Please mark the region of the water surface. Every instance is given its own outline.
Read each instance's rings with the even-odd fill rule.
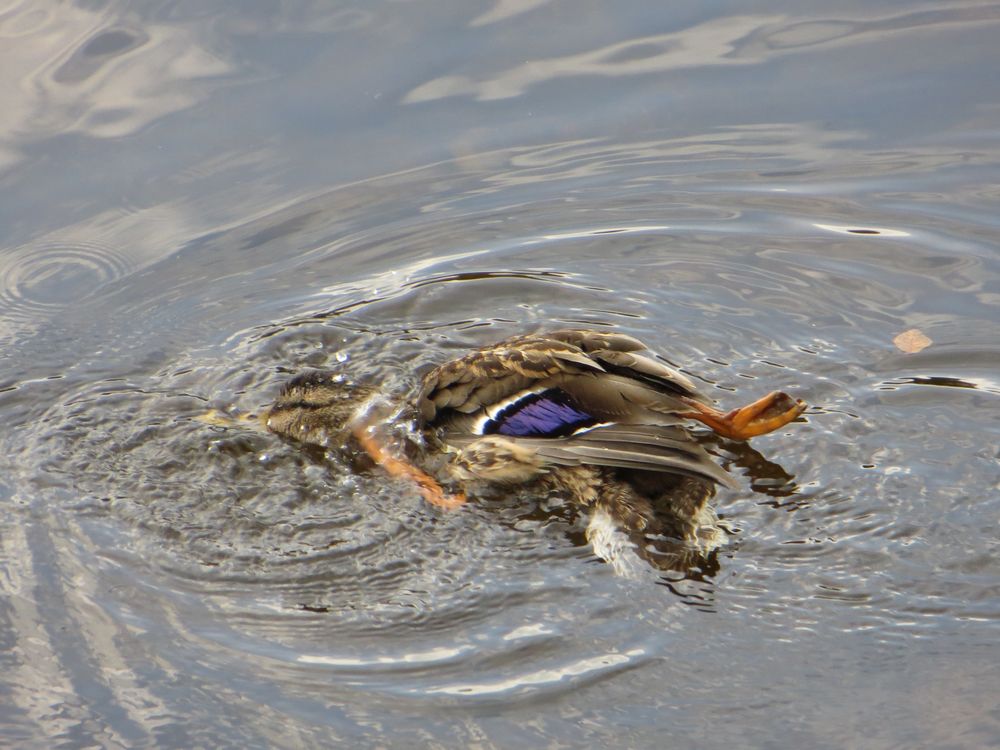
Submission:
[[[0,115],[0,308],[2,437],[0,739],[27,747],[602,746],[987,746],[1000,741],[996,701],[998,457],[998,134],[996,37],[1000,5],[805,4],[576,7],[558,2],[324,4],[10,3],[0,10],[5,109]],[[620,576],[591,553],[573,510],[537,497],[487,501],[445,514],[376,472],[357,472],[340,456],[321,457],[248,428],[210,426],[199,418],[209,408],[260,412],[294,372],[330,367],[404,393],[431,364],[511,334],[567,325],[608,327],[642,338],[727,406],[781,388],[811,403],[805,420],[744,445],[718,440],[709,445],[741,483],[714,500],[731,533],[729,543],[694,571]],[[902,352],[893,338],[916,328],[932,341],[921,352]]]

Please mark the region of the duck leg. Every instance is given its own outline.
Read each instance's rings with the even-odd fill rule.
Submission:
[[[777,390],[752,403],[726,413],[691,399],[683,399],[695,411],[678,414],[680,416],[700,421],[722,436],[736,440],[746,440],[752,437],[767,434],[787,424],[799,416],[806,408],[806,403]]]
[[[414,483],[425,500],[431,504],[446,509],[455,509],[460,507],[467,501],[463,494],[447,494],[436,480],[417,467],[391,453],[374,435],[371,426],[362,421],[352,426],[352,433],[369,456],[391,476],[402,478]]]

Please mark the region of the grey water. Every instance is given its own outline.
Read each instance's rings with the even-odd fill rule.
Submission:
[[[985,2],[572,3],[566,0],[455,2],[162,2],[11,0],[0,8],[0,744],[13,747],[480,747],[982,747],[1000,744],[1000,606],[998,428],[1000,417],[1000,4]],[[446,513],[377,471],[355,471],[337,456],[318,457],[249,426],[206,423],[208,409],[260,413],[292,374],[315,367],[361,375],[401,393],[433,364],[512,334],[570,325],[613,329],[641,338],[728,408],[781,389],[811,404],[802,421],[746,444],[715,440],[712,449],[741,485],[714,498],[730,541],[694,570],[623,577],[593,555],[575,514],[542,498],[492,499]]]

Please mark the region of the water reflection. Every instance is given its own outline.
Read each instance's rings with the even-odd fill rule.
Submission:
[[[476,81],[464,76],[447,76],[427,82],[408,93],[402,101],[413,104],[451,96],[470,95],[482,101],[510,98],[521,95],[531,86],[569,76],[618,76],[642,74],[713,65],[744,65],[759,62],[761,58],[744,54],[737,44],[761,28],[780,19],[775,16],[740,17],[735,16],[711,20],[676,32],[633,39],[575,55],[532,60],[487,79]]]
[[[774,49],[792,49],[812,46],[887,42],[894,36],[908,35],[925,30],[929,27],[938,28],[950,25],[960,26],[996,23],[1000,22],[1000,6],[988,3],[982,4],[977,3],[943,9],[926,9],[886,15],[879,18],[849,21],[836,19],[794,21],[769,32],[765,37],[767,46]]]
[[[909,237],[912,233],[901,230],[884,228],[842,226],[823,224],[818,223],[813,226],[835,233],[874,236],[891,237]]]
[[[75,84],[81,82],[95,74],[105,65],[115,58],[125,54],[149,42],[149,38],[141,29],[102,29],[90,39],[86,40],[76,52],[52,74],[53,81],[61,84]]]
[[[103,12],[80,5],[46,1],[17,3],[0,17],[0,38],[6,37],[3,55],[6,77],[34,94],[9,98],[0,116],[0,125],[5,133],[29,134],[32,141],[48,135],[78,132],[105,139],[129,135],[170,113],[186,109],[204,98],[206,92],[199,92],[194,82],[231,73],[234,68],[196,43],[189,29],[174,25],[148,22],[136,27],[109,24]],[[6,162],[10,165],[17,157],[8,151]]]
[[[485,26],[493,23],[497,23],[531,11],[548,4],[552,0],[494,0],[494,6],[470,22],[471,27]]]
[[[943,376],[925,376],[923,377],[904,377],[882,383],[878,388],[888,390],[895,390],[900,387],[908,384],[921,385],[928,385],[941,387],[979,389],[996,393],[1000,393],[1000,383],[994,380],[986,379],[966,379]]]
[[[410,104],[431,101],[453,96],[473,96],[481,102],[522,96],[529,88],[567,77],[592,76],[612,77],[663,73],[685,69],[701,69],[713,66],[736,66],[760,64],[793,50],[814,47],[883,43],[888,37],[910,35],[946,25],[979,27],[1000,22],[1000,6],[988,4],[947,9],[901,13],[877,19],[851,20],[827,19],[806,21],[781,15],[753,15],[720,17],[667,33],[638,37],[572,55],[532,59],[512,68],[478,78],[462,75],[443,76],[424,83],[407,93],[403,101]],[[478,18],[472,26],[484,23]]]

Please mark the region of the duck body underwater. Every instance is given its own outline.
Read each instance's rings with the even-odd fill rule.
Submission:
[[[688,378],[655,358],[641,341],[620,333],[573,329],[513,337],[437,366],[425,375],[411,405],[424,445],[402,447],[385,438],[386,403],[375,387],[349,384],[342,376],[314,371],[291,379],[262,420],[268,430],[291,439],[333,448],[355,441],[384,471],[412,482],[428,502],[446,508],[459,508],[469,497],[521,489],[558,495],[590,515],[587,535],[599,556],[614,563],[623,534],[642,555],[644,537],[672,540],[685,559],[718,545],[722,535],[708,502],[718,485],[737,486],[730,474],[713,460],[686,426],[697,420],[728,439],[744,440],[773,431],[798,418],[806,404],[777,391],[730,413],[716,410]]]

